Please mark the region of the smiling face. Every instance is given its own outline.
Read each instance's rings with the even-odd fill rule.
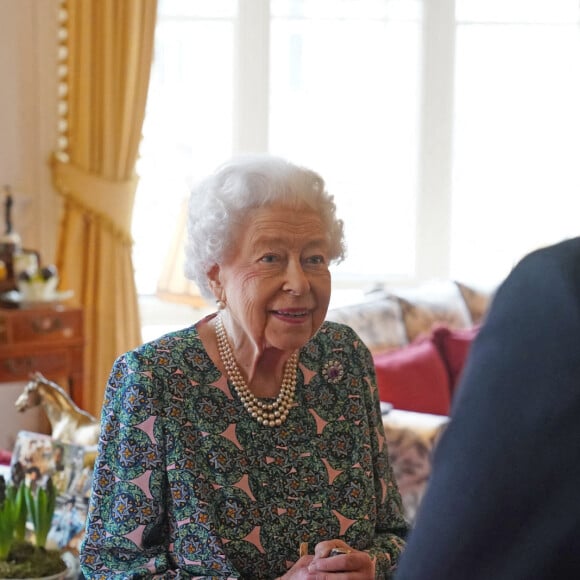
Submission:
[[[245,351],[262,353],[266,347],[291,352],[303,346],[316,332],[324,320],[330,299],[329,244],[322,220],[311,210],[298,211],[287,207],[274,206],[252,209],[237,229],[236,244],[221,265],[216,265],[209,273],[212,287],[217,297],[227,302],[225,317],[226,326],[236,357]]]

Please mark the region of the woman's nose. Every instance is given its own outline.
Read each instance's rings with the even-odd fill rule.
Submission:
[[[286,273],[286,280],[284,284],[284,291],[298,295],[306,294],[310,288],[310,284],[300,261],[291,260],[289,261]]]

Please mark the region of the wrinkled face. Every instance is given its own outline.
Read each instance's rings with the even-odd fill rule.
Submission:
[[[216,266],[209,274],[216,297],[226,300],[227,308],[228,332],[236,351],[249,341],[261,351],[266,348],[274,348],[284,351],[293,351],[303,346],[316,332],[325,319],[330,297],[329,246],[323,222],[313,210],[299,211],[278,206],[251,209],[237,231],[237,243],[220,266]]]

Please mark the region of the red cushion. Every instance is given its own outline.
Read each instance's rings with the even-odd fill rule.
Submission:
[[[395,351],[375,355],[374,357],[380,400],[392,403],[394,408],[412,411],[445,415],[449,413],[450,401],[450,383],[448,373],[444,363],[434,343],[428,339],[420,339],[407,346]]]
[[[0,465],[10,465],[12,455],[11,451],[5,450],[0,449]]]
[[[469,352],[472,343],[478,332],[480,327],[476,326],[466,329],[451,329],[442,326],[435,329],[432,334],[433,340],[437,346],[444,360],[448,370],[451,382],[451,392],[453,393],[456,387]]]

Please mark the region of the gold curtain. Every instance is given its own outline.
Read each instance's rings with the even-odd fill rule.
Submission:
[[[84,310],[85,334],[85,376],[82,408],[99,416],[106,381],[115,357],[141,342],[140,321],[132,260],[131,219],[137,181],[135,169],[144,115],[152,59],[157,0],[61,0],[60,17],[60,133],[59,147],[53,158],[53,176],[56,189],[64,200],[56,262],[59,269],[62,288],[73,289]]]

